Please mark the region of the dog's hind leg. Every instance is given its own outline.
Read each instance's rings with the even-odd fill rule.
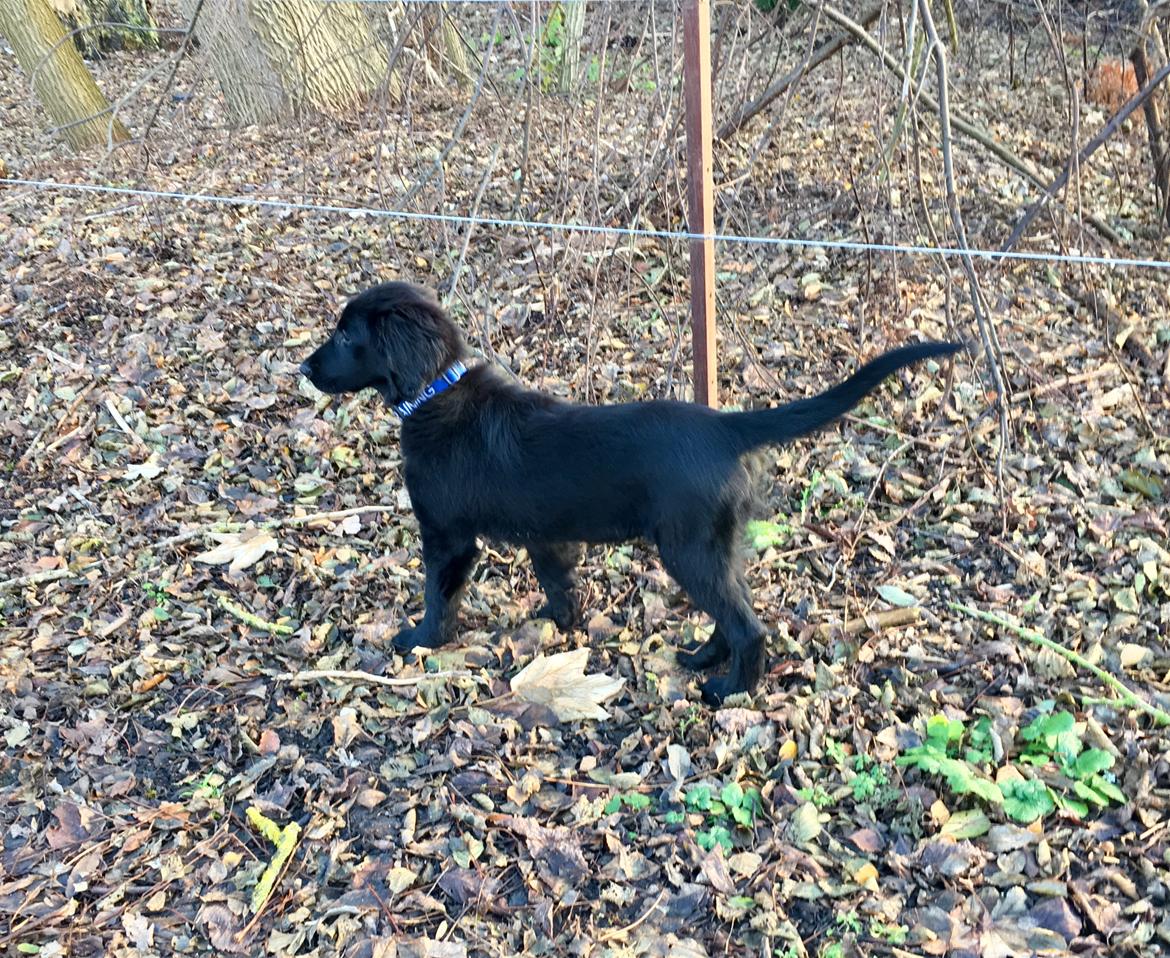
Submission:
[[[581,545],[574,543],[529,543],[527,548],[536,576],[546,596],[546,603],[536,612],[536,618],[551,618],[561,630],[569,630],[575,625],[579,617],[579,608],[574,586],[574,570],[581,557]]]
[[[733,564],[732,535],[721,535],[717,529],[715,534],[698,539],[685,539],[659,535],[658,543],[663,565],[685,590],[697,606],[715,619],[717,629],[706,643],[680,659],[684,664],[707,667],[730,659],[729,673],[709,679],[702,685],[704,700],[716,703],[732,693],[753,690],[762,677],[764,661],[764,628],[755,615],[746,584]]]
[[[426,576],[424,618],[417,626],[405,626],[393,639],[394,648],[404,652],[419,646],[433,648],[443,645],[451,638],[457,621],[459,604],[466,581],[479,554],[479,547],[473,538],[453,537],[445,533],[430,532],[423,527],[423,554]]]
[[[677,661],[686,667],[696,671],[709,669],[722,664],[730,658],[731,650],[720,624],[716,621],[712,634],[708,639],[689,649],[679,650],[676,654]],[[743,573],[734,567],[732,558],[728,557],[729,568],[735,580],[735,584],[748,608],[751,608],[751,594]]]

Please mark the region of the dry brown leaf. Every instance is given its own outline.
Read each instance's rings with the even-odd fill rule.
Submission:
[[[210,533],[211,538],[219,542],[219,545],[196,556],[195,561],[213,565],[230,563],[229,573],[237,573],[251,566],[266,554],[277,550],[279,543],[266,529],[252,529],[241,533]]]
[[[532,703],[546,705],[563,721],[586,719],[606,719],[609,713],[599,704],[619,694],[624,685],[624,679],[616,679],[598,672],[587,676],[584,672],[588,658],[588,648],[582,648],[549,656],[539,655],[511,679],[511,689],[519,698]]]

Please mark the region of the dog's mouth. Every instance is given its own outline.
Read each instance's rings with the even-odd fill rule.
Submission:
[[[318,391],[330,395],[338,395],[347,391],[341,387],[339,383],[324,374],[307,360],[298,366],[298,372],[307,379]]]

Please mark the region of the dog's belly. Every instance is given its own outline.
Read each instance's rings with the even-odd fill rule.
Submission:
[[[652,523],[649,519],[645,496],[617,496],[609,497],[589,495],[547,496],[538,488],[528,492],[523,501],[493,502],[494,507],[483,511],[473,523],[487,537],[517,544],[529,542],[566,542],[611,543],[651,535]]]

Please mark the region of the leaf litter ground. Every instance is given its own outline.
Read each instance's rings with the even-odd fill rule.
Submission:
[[[419,612],[422,575],[415,523],[401,482],[394,420],[369,397],[327,403],[297,379],[294,365],[325,333],[345,295],[384,277],[448,284],[463,245],[460,229],[292,212],[6,191],[0,197],[5,287],[0,293],[0,440],[4,455],[0,555],[4,749],[0,773],[0,944],[25,954],[599,955],[823,954],[839,947],[902,954],[1150,953],[1166,948],[1170,776],[1165,733],[1063,657],[952,608],[958,602],[1039,631],[1167,707],[1167,293],[1161,276],[1024,266],[985,271],[1014,394],[1002,498],[996,484],[995,424],[978,370],[915,370],[885,388],[836,430],[761,457],[761,520],[746,545],[756,606],[772,629],[768,679],[750,700],[709,711],[671,651],[707,628],[641,544],[590,550],[581,572],[586,626],[567,636],[529,617],[542,600],[524,556],[489,548],[471,583],[459,642],[415,664],[388,645],[402,618]],[[581,401],[619,401],[678,394],[687,367],[685,249],[485,229],[471,236],[453,309],[477,348],[528,383]],[[970,331],[960,292],[927,260],[728,247],[719,255],[723,395],[749,405],[816,392],[865,356],[919,334],[943,336],[949,311]],[[409,134],[340,126],[300,127],[292,151],[263,132],[226,132],[212,102],[168,119],[157,135],[175,145],[148,181],[167,188],[304,197],[306,171],[330,171],[316,197],[370,205],[426,170],[462,108],[425,88],[414,103]],[[726,215],[742,231],[832,235],[857,209],[845,186],[869,140],[867,103],[813,88],[789,139],[751,165],[729,145],[722,177],[743,180]],[[522,207],[548,220],[618,209],[637,177],[615,160],[589,210],[564,185],[594,170],[592,114],[565,120],[551,98],[537,110]],[[482,213],[512,216],[520,137],[500,137],[510,120],[494,100],[480,106],[430,202],[466,213],[488,171]],[[2,98],[13,120],[2,144],[18,176],[129,181],[136,166],[118,156],[96,170],[47,149],[9,55]],[[974,242],[993,243],[1020,207],[1014,184],[975,151],[958,157]],[[605,719],[559,721],[551,694],[523,695],[510,681],[534,659],[583,649],[589,661],[541,668],[573,693],[606,676]],[[1118,208],[1116,176],[1140,197],[1141,140],[1120,140],[1107,175],[1086,174],[1085,196],[1141,236],[1143,212]],[[1070,802],[1024,824],[1046,795],[1075,796],[1076,757],[1096,749],[1114,759],[1105,774],[1126,800],[1080,811]],[[904,182],[905,208],[868,186],[878,228],[903,237],[920,231]],[[1029,766],[1024,729],[1068,711],[1079,720]],[[1063,160],[1061,132],[1036,140],[1014,144],[1050,170]],[[602,136],[638,130],[614,96]],[[988,89],[985,114],[1018,104],[1019,91]],[[97,68],[112,85],[135,64],[115,56]],[[682,224],[651,195],[642,220]],[[988,783],[1015,804],[988,802]],[[508,141],[492,172],[490,144]]]

